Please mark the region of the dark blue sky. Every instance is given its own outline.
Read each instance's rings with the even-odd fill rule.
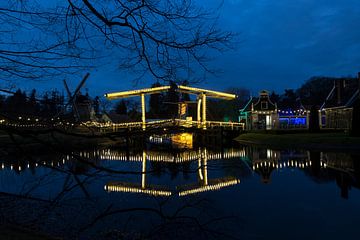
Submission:
[[[281,92],[286,88],[296,88],[312,76],[341,76],[356,75],[360,68],[360,0],[230,0],[224,0],[222,7],[218,12],[220,28],[238,33],[239,44],[235,50],[222,53],[212,63],[224,71],[219,77],[207,76],[207,80],[197,85],[201,87],[206,87],[211,89],[224,90],[229,87],[243,87],[248,88],[255,94],[262,89],[273,90]],[[148,86],[154,80],[150,77],[146,77],[135,87],[133,81],[134,77],[119,70],[115,62],[106,66],[90,71],[91,75],[85,87],[89,88],[91,94],[101,95],[106,92],[126,90],[138,87]],[[217,8],[222,1],[216,0],[210,0],[206,1],[198,0],[199,4],[208,4],[204,8]],[[37,87],[41,89],[50,87],[47,83],[32,83],[26,84],[28,88]],[[74,76],[69,81],[73,89],[80,80],[81,76]],[[59,80],[50,86],[63,89],[62,82]]]

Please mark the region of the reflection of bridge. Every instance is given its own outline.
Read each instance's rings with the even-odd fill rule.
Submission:
[[[298,169],[307,172],[310,176],[326,180],[332,179],[336,179],[337,184],[341,187],[344,196],[348,196],[346,192],[349,186],[360,187],[359,168],[360,165],[349,155],[338,153],[322,153],[318,152],[315,154],[304,151],[305,152],[287,153],[266,149],[249,150],[248,148],[242,148],[238,149],[234,148],[224,149],[223,152],[212,152],[205,148],[200,148],[197,150],[190,150],[175,152],[169,152],[148,150],[139,153],[121,152],[109,149],[89,151],[77,152],[68,155],[60,156],[55,160],[47,161],[48,157],[38,158],[34,161],[14,161],[7,159],[0,160],[0,170],[9,171],[14,171],[21,175],[29,169],[40,167],[60,168],[72,166],[76,166],[76,156],[86,159],[93,160],[99,160],[113,162],[138,162],[142,164],[139,167],[139,175],[142,180],[138,183],[111,181],[104,186],[104,189],[109,192],[116,192],[139,193],[156,196],[171,196],[173,195],[182,196],[220,189],[240,183],[239,178],[232,176],[226,176],[210,178],[208,170],[209,161],[227,159],[235,159],[246,162],[250,169],[261,176],[263,182],[269,182],[272,174],[283,169]],[[149,171],[148,166],[149,162],[158,163],[166,163],[164,167],[172,166],[176,164],[187,163],[196,164],[196,168],[195,172],[198,180],[192,183],[177,186],[173,189],[167,186],[156,185],[148,184]],[[240,169],[235,168],[237,172]],[[96,161],[96,164],[101,162]],[[186,164],[187,167],[191,166]]]
[[[206,148],[200,148],[198,152],[193,151],[184,155],[178,155],[177,159],[175,155],[168,159],[169,155],[156,155],[155,152],[148,152],[151,154],[148,156],[146,151],[143,151],[142,155],[134,157],[131,161],[141,161],[142,163],[141,184],[128,183],[124,182],[111,182],[105,185],[104,190],[111,192],[120,192],[143,193],[156,196],[169,196],[173,195],[173,191],[161,186],[150,186],[146,184],[146,165],[147,161],[175,162],[198,161],[198,168],[197,168],[199,183],[181,186],[176,187],[178,196],[184,196],[201,192],[217,190],[226,187],[238,184],[240,180],[234,177],[228,177],[213,179],[208,179],[207,160],[221,159],[221,156],[227,156],[223,158],[232,158],[244,156],[242,151],[229,151],[228,153],[220,154],[222,153],[209,154]],[[100,157],[103,159],[120,160],[131,159],[121,154],[113,154],[109,151]]]
[[[204,157],[208,160],[225,159],[241,157],[245,157],[245,150],[239,150],[232,148],[225,150],[222,152],[213,153],[199,149],[198,151],[194,150],[190,150],[181,152],[173,153],[169,152],[153,151],[149,150],[145,151],[146,160],[151,161],[165,162],[182,163],[180,162],[194,161]],[[140,154],[135,154],[129,155],[125,152],[113,151],[108,149],[100,152],[100,159],[104,160],[108,160],[131,161],[142,162],[144,155],[139,153]],[[203,155],[206,153],[206,156]]]
[[[10,162],[6,161],[1,161],[1,170],[4,170],[8,168],[13,171],[17,171],[20,172],[29,169],[46,166],[47,167],[60,167],[64,165],[70,159],[69,155],[68,157],[56,160],[47,161],[41,160],[35,162],[31,161],[19,161],[15,162],[11,161]]]

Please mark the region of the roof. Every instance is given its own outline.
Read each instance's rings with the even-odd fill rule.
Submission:
[[[348,107],[352,107],[356,99],[359,98],[359,80],[355,79],[356,78],[353,78],[349,79],[340,79],[335,81],[334,83],[334,87],[332,89],[329,93],[326,99],[321,107],[321,109],[331,108]],[[340,99],[338,99],[339,88],[341,88],[340,91]],[[339,81],[338,84],[336,81]]]
[[[276,104],[271,101],[269,97],[268,91],[264,90],[259,93],[259,97],[251,97],[249,100],[241,110],[240,108],[240,112],[249,112],[253,110],[258,111],[264,111],[262,110],[268,111],[270,110],[271,111],[276,109]],[[260,104],[263,103],[266,102],[266,108],[263,108],[265,107]]]
[[[268,91],[263,90],[258,94],[260,95],[256,103],[253,104],[254,110],[259,110],[257,111],[266,110],[275,110],[276,108],[276,104],[275,104],[270,100],[269,96]],[[266,103],[265,105],[262,103]]]
[[[248,112],[252,110],[251,108],[253,103],[257,102],[258,100],[258,98],[252,97],[251,96],[249,100],[241,110],[240,108],[240,112]]]

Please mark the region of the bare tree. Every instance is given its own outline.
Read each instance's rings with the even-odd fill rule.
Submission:
[[[0,42],[0,71],[2,76],[37,79],[46,76],[52,76],[56,73],[73,73],[86,67],[96,65],[93,60],[99,57],[107,57],[108,61],[116,61],[121,69],[132,69],[139,77],[150,74],[159,79],[168,80],[176,80],[180,74],[214,72],[208,66],[207,62],[213,53],[210,49],[221,51],[229,48],[233,34],[219,30],[214,13],[197,6],[190,0],[95,0],[69,0],[60,4],[42,3],[35,1],[8,0],[0,4],[0,29],[1,33]]]
[[[78,60],[83,60],[88,59],[88,52],[83,49],[76,47],[76,43],[81,39],[77,36],[70,40],[62,34],[65,28],[61,26],[61,22],[66,20],[66,14],[61,12],[59,7],[47,9],[33,1],[26,3],[22,1],[10,1],[5,1],[0,4],[0,71],[2,79],[12,79],[16,78],[27,79],[37,79],[63,73],[73,73],[89,65]]]

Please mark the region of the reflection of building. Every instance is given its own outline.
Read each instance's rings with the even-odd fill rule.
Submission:
[[[353,187],[360,188],[360,165],[358,161],[360,159],[356,159],[352,156],[348,154],[342,153],[322,153],[321,156],[322,161],[326,162],[327,168],[332,176],[335,180],[341,191],[341,196],[347,199],[348,197],[350,188]]]
[[[302,168],[302,169],[310,167],[312,163],[308,158],[308,154],[283,154],[279,151],[275,151],[270,149],[260,149],[252,148],[248,150],[247,154],[252,161],[253,171],[257,172],[262,178],[262,183],[271,183],[271,175],[274,170],[286,168]],[[323,166],[326,167],[326,165]]]
[[[272,150],[270,149],[257,149],[256,151],[252,151],[250,156],[249,156],[252,160],[253,166],[253,170],[258,173],[262,176],[262,182],[264,183],[268,183],[270,182],[271,172],[278,166],[278,162],[280,155],[280,153]]]
[[[334,82],[334,86],[327,97],[325,101],[321,107],[321,125],[323,128],[342,129],[350,129],[351,125],[353,106],[355,102],[359,97],[360,85],[360,72],[359,74],[359,78],[357,81],[354,79],[339,79]]]
[[[278,126],[278,122],[277,105],[270,100],[269,95],[267,91],[263,90],[260,93],[258,98],[252,97],[245,106],[240,112],[239,121],[245,123],[247,129],[267,129],[267,130],[276,128]]]

